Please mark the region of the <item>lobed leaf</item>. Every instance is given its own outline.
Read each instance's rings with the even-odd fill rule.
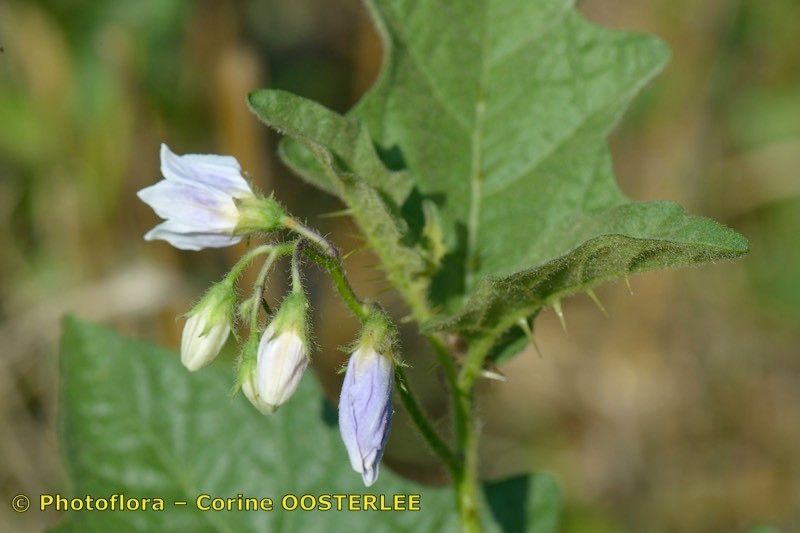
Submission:
[[[428,327],[478,335],[501,326],[505,319],[528,315],[555,298],[643,270],[687,265],[738,257],[749,249],[746,240],[718,223],[689,216],[672,203],[633,204],[616,185],[606,137],[637,92],[663,67],[669,54],[665,45],[654,37],[599,28],[580,17],[570,0],[466,0],[458,3],[435,0],[374,0],[367,2],[385,43],[385,61],[379,80],[349,114],[361,121],[378,147],[373,154],[395,153],[414,180],[414,189],[423,202],[436,204],[446,253],[437,264],[441,266],[430,284],[429,300],[441,314]],[[308,177],[315,174],[304,162],[303,149],[284,145],[283,158]],[[359,142],[367,145],[362,126]]]
[[[477,336],[504,331],[520,320],[535,314],[539,309],[565,296],[589,289],[596,284],[621,278],[630,273],[736,258],[747,250],[747,243],[739,234],[706,218],[687,216],[682,208],[671,202],[636,203],[627,204],[584,218],[561,234],[579,244],[566,254],[537,267],[521,271],[507,277],[482,279],[461,309],[453,315],[426,325],[431,330],[457,330],[469,336]]]
[[[300,143],[305,150],[303,158],[293,167],[304,176],[307,171],[310,180],[321,187],[334,193],[347,205],[370,245],[380,257],[390,282],[401,291],[410,303],[423,313],[427,312],[425,296],[428,281],[422,275],[427,267],[424,255],[413,244],[406,221],[399,215],[400,203],[407,197],[411,183],[407,173],[390,171],[386,169],[376,153],[368,134],[359,121],[346,118],[314,102],[283,91],[261,90],[249,94],[248,101],[251,109],[264,123]],[[314,169],[320,174],[312,174],[309,169]]]

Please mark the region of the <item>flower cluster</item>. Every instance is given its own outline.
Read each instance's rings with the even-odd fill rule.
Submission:
[[[208,365],[219,355],[232,332],[236,331],[236,316],[248,324],[249,332],[239,355],[238,381],[244,396],[264,415],[272,414],[294,394],[309,363],[310,349],[308,318],[309,304],[300,279],[300,264],[306,245],[312,246],[329,261],[338,262],[338,254],[329,242],[291,217],[275,199],[257,194],[243,176],[237,159],[229,156],[205,155],[176,155],[165,145],[161,147],[161,170],[164,180],[139,191],[138,196],[166,220],[145,234],[145,240],[162,239],[179,249],[194,250],[235,245],[243,239],[284,229],[296,233],[297,239],[279,244],[264,244],[250,249],[221,281],[213,285],[187,315],[181,342],[181,361],[188,370],[196,371]],[[362,331],[347,364],[339,405],[340,431],[352,466],[368,487],[376,481],[393,414],[392,400],[395,364],[392,354],[393,326],[380,309],[364,306]],[[289,255],[292,259],[292,288],[266,324],[259,317],[267,274],[276,260]],[[236,307],[236,285],[241,273],[259,256],[267,256],[251,296]]]

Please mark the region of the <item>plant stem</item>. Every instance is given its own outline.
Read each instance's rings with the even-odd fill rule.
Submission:
[[[268,256],[265,261],[257,277],[252,298],[252,306],[249,325],[252,333],[258,329],[258,319],[259,309],[258,302],[262,298],[268,274],[275,261],[282,256],[292,252],[297,244],[296,242],[292,242],[279,245],[272,246]]]
[[[466,411],[466,422],[464,436],[464,440],[459,442],[459,449],[463,462],[459,475],[455,481],[456,500],[462,531],[466,533],[480,532],[481,528],[478,516],[478,477],[477,473],[478,455],[478,436],[475,421],[473,391],[459,391],[460,401],[460,409]]]
[[[326,239],[313,229],[300,222],[296,219],[289,216],[285,216],[282,223],[284,227],[293,231],[304,238],[320,247],[328,255],[332,257],[338,257],[338,253],[335,247]]]
[[[445,442],[439,435],[425,415],[416,399],[407,384],[407,380],[402,366],[395,364],[395,379],[400,397],[407,411],[423,437],[432,450],[442,461],[454,477],[459,467],[458,463],[453,453]],[[361,301],[355,293],[350,285],[338,256],[331,256],[322,254],[312,247],[306,247],[303,251],[329,274],[335,288],[344,302],[360,321],[364,322],[374,310],[367,304]]]
[[[260,255],[273,251],[276,246],[269,244],[258,246],[250,250],[240,258],[234,266],[230,270],[226,276],[226,279],[233,283],[236,282],[244,270],[252,261],[254,259]]]
[[[250,310],[250,321],[249,326],[251,332],[255,332],[258,328],[259,302],[263,296],[264,286],[270,269],[277,257],[275,251],[273,250],[264,262],[260,270],[255,284],[252,297],[252,307]]]
[[[462,531],[471,533],[481,531],[478,515],[478,432],[475,409],[474,383],[481,370],[484,361],[496,339],[493,334],[473,341],[470,345],[464,365],[458,375],[454,395],[454,416],[459,417],[463,426],[458,435],[458,453],[463,463],[460,477],[455,481],[456,496]]]
[[[462,531],[471,533],[481,531],[478,513],[478,503],[477,489],[478,485],[477,472],[478,452],[477,447],[478,437],[475,425],[472,384],[459,384],[457,369],[455,363],[443,341],[437,335],[429,334],[428,338],[444,371],[452,397],[453,423],[457,446],[456,468],[452,470],[456,501]]]
[[[293,293],[303,293],[302,280],[300,272],[300,263],[302,251],[305,246],[306,241],[300,240],[293,251],[291,259],[291,280]]]
[[[324,269],[330,276],[336,290],[345,304],[355,315],[362,323],[369,315],[369,306],[359,299],[350,285],[340,261],[336,258],[326,255],[321,254],[311,246],[303,249],[307,256]]]
[[[416,425],[419,430],[432,450],[446,466],[451,473],[458,471],[460,466],[456,458],[446,443],[440,437],[428,420],[409,388],[404,369],[401,365],[395,365],[395,380],[398,392],[403,403],[412,420]]]
[[[436,357],[443,370],[448,387],[452,397],[452,411],[454,430],[456,442],[461,442],[464,438],[466,430],[466,422],[464,414],[458,406],[458,393],[457,368],[455,362],[443,341],[435,334],[427,334],[426,337],[433,348]]]
[[[491,348],[494,344],[496,340],[496,335],[488,335],[479,338],[471,343],[463,366],[458,376],[458,385],[460,389],[467,391],[471,390],[477,378],[480,374],[484,362]]]

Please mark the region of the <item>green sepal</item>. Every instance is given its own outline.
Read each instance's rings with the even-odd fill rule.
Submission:
[[[391,359],[393,363],[398,364],[393,352],[393,347],[397,341],[397,330],[394,324],[384,312],[379,307],[374,307],[364,321],[358,338],[352,348],[353,352],[363,348],[371,349],[382,355]]]
[[[286,212],[282,205],[271,196],[269,197],[249,197],[236,200],[239,217],[238,223],[234,231],[234,235],[244,235],[255,232],[271,232],[280,229],[286,216]]]
[[[260,339],[259,331],[251,331],[246,342],[242,346],[237,358],[236,373],[236,379],[233,388],[231,392],[231,396],[235,396],[239,391],[245,378],[255,370],[255,365],[257,361],[257,352]]]
[[[209,330],[215,323],[226,322],[233,325],[234,312],[236,296],[234,283],[231,279],[226,278],[221,281],[213,284],[206,292],[200,300],[183,316],[186,318],[202,313],[207,313],[207,323],[206,328],[202,335],[207,334]]]
[[[308,345],[309,333],[309,323],[307,319],[309,304],[306,295],[301,291],[293,291],[285,297],[270,323],[269,327],[273,328],[274,334],[277,335],[285,331],[292,331],[300,336],[304,344]]]

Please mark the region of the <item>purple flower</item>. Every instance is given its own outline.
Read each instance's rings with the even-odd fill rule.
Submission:
[[[235,157],[214,155],[176,155],[163,143],[161,149],[161,172],[165,179],[138,192],[138,196],[166,221],[158,225],[145,235],[146,240],[163,239],[179,249],[198,250],[209,247],[224,247],[238,243],[242,237],[234,233],[241,222],[238,205],[242,199],[255,199],[252,189],[241,175],[241,168]]]
[[[391,359],[377,352],[370,345],[362,345],[351,356],[348,363],[341,393],[339,407],[339,426],[341,435],[347,449],[352,468],[361,475],[366,486],[370,486],[377,480],[379,467],[389,433],[393,412],[392,401],[393,379],[393,363]]]

